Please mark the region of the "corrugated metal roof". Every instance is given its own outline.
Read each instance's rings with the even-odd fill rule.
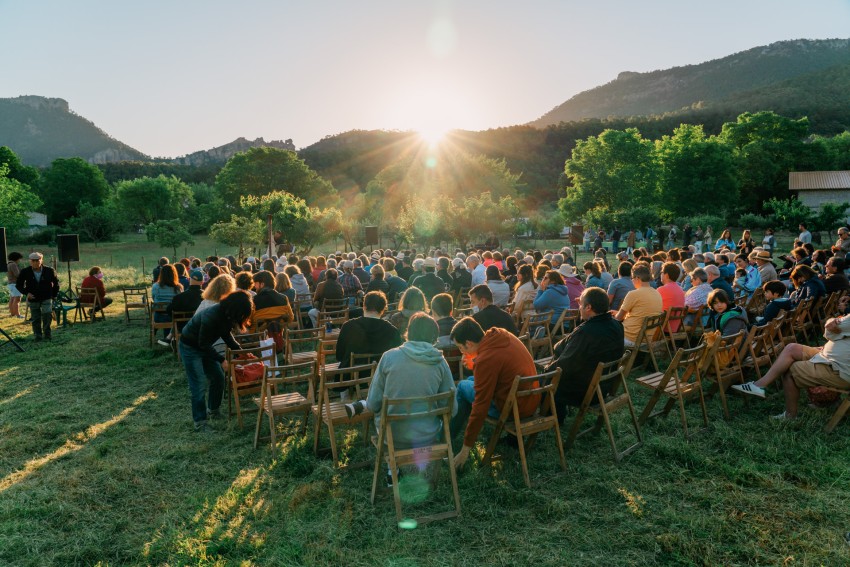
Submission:
[[[833,190],[850,189],[850,171],[816,171],[812,172],[789,172],[789,190]]]

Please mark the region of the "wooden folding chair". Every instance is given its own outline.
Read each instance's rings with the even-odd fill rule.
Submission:
[[[179,345],[180,338],[184,326],[190,321],[194,314],[194,312],[172,311],[172,331],[171,331],[174,342],[173,344]],[[175,348],[175,353],[178,361],[181,361],[179,348]]]
[[[537,434],[550,429],[554,430],[554,436],[560,458],[561,467],[565,472],[566,466],[563,443],[557,418],[554,400],[561,374],[561,368],[538,375],[525,377],[517,376],[514,381],[498,420],[488,417],[484,420],[494,427],[482,463],[486,467],[495,459],[494,452],[503,430],[517,438],[519,453],[525,483],[530,489],[531,485],[528,469],[524,436],[531,436],[528,442],[530,448]],[[535,395],[542,395],[541,404],[532,416],[521,418],[519,413],[518,400]]]
[[[160,330],[170,330],[172,325],[171,321],[156,322],[155,317],[156,314],[168,314],[168,309],[169,303],[158,302],[154,302],[151,307],[149,341],[151,347],[153,346],[156,333]]]
[[[454,392],[451,391],[420,398],[383,398],[380,416],[380,427],[376,444],[377,451],[373,476],[371,503],[375,503],[382,462],[386,462],[393,480],[392,487],[395,507],[398,521],[404,520],[397,472],[399,467],[411,465],[415,465],[421,469],[433,463],[438,467],[444,461],[449,470],[453,493],[454,509],[445,512],[414,518],[417,524],[461,516],[461,505],[456,474],[449,425],[454,399]],[[402,427],[408,422],[415,423],[430,419],[442,422],[441,432],[431,443],[411,448],[396,448],[393,435],[393,426],[397,424]]]
[[[129,287],[122,290],[124,299],[125,313],[125,322],[129,324],[132,320],[147,320],[150,316],[150,305],[147,287]],[[142,318],[135,318],[131,317],[131,311],[137,311],[140,310],[145,314]]]
[[[323,339],[319,341],[319,346],[317,352],[317,357],[318,367],[325,370],[331,370],[338,369],[341,361],[335,359],[337,340],[335,337],[330,339]],[[334,362],[329,362],[329,359],[334,359]]]
[[[451,370],[454,381],[456,385],[460,380],[464,379],[464,357],[460,350],[453,346],[442,350],[443,355]]]
[[[842,397],[841,402],[825,427],[824,430],[827,434],[831,433],[843,418],[850,408],[850,389],[840,389],[826,388],[829,390],[838,392]]]
[[[642,445],[643,441],[639,423],[623,372],[624,367],[630,355],[626,353],[620,359],[607,363],[600,362],[597,366],[577,415],[573,421],[566,444],[567,450],[572,447],[576,439],[590,432],[598,434],[603,423],[606,428],[615,461],[619,462]],[[628,408],[637,439],[636,443],[622,451],[618,451],[610,419],[610,415],[622,408]],[[591,413],[597,416],[595,425],[584,430],[580,428],[587,413]],[[607,396],[603,394],[602,385],[610,382],[610,390]],[[617,394],[621,385],[624,393]]]
[[[314,384],[317,371],[316,361],[293,365],[279,366],[269,366],[265,368],[259,396],[252,398],[258,409],[258,413],[254,441],[255,450],[260,440],[261,427],[264,415],[268,420],[270,433],[269,437],[272,450],[276,448],[276,429],[275,425],[277,416],[295,413],[303,413],[303,421],[300,429],[302,436],[306,431],[307,424],[312,407],[315,403]]]
[[[102,321],[105,321],[105,314],[96,288],[77,288],[77,296],[76,307],[74,317],[74,324],[79,316],[82,322],[88,320],[93,323],[96,320],[98,312]]]
[[[688,343],[689,347],[700,339],[705,332],[705,328],[703,322],[703,318],[708,307],[704,304],[698,308],[689,308],[686,318],[692,317],[690,324],[687,327],[687,331],[689,338]]]
[[[713,361],[711,367],[711,371],[704,374],[705,378],[713,383],[708,395],[711,395],[717,390],[723,408],[725,419],[730,420],[730,414],[727,401],[726,392],[733,383],[744,384],[744,379],[740,354],[741,348],[746,349],[744,342],[748,337],[748,332],[743,330],[738,333],[722,338],[721,344],[714,349]]]
[[[643,367],[647,368],[650,360],[656,372],[660,371],[657,359],[655,353],[663,348],[669,358],[673,358],[664,331],[664,324],[668,313],[663,311],[659,314],[645,317],[643,325],[643,341],[634,343],[639,352],[646,352],[649,356]]]
[[[766,299],[764,295],[764,290],[760,287],[758,287],[749,298],[748,302],[746,304],[746,310],[750,321],[754,321],[757,316],[762,316],[766,303]]]
[[[471,288],[469,287],[460,287],[455,296],[455,301],[454,305],[455,309],[460,309],[467,308],[471,307],[471,300],[468,295]]]
[[[708,426],[708,416],[702,388],[700,367],[704,360],[704,356],[708,347],[704,342],[697,347],[690,349],[679,348],[667,369],[664,373],[656,373],[637,379],[638,384],[653,391],[650,399],[639,418],[639,422],[642,426],[649,419],[660,415],[664,416],[668,415],[674,405],[678,405],[685,438],[689,437],[688,424],[685,408],[685,401],[692,397],[698,397],[703,418],[704,428]],[[652,411],[662,396],[668,398],[664,408],[654,413]]]
[[[511,308],[510,312],[514,319],[515,323],[518,327],[522,325],[524,313],[533,309],[533,300],[529,299],[525,299],[520,305],[511,304]]]
[[[810,344],[810,339],[809,334],[810,332],[816,336],[814,324],[811,315],[811,311],[814,305],[814,298],[808,298],[800,302],[796,311],[796,317],[793,318],[792,325],[792,330],[795,337],[802,336],[803,340],[798,342],[804,344]]]
[[[234,335],[234,339],[239,343],[242,348],[255,348],[260,346],[261,341],[269,339],[267,331],[261,331],[254,333],[246,333]]]
[[[574,331],[577,326],[581,324],[581,317],[579,309],[564,309],[556,322],[552,327],[552,332],[553,340],[562,338]]]
[[[347,305],[340,309],[331,311],[323,310],[319,312],[317,320],[318,327],[324,330],[324,336],[327,338],[338,336],[341,328],[349,319],[349,308]]]
[[[314,417],[314,454],[319,454],[321,427],[326,426],[330,442],[330,446],[334,467],[339,468],[338,452],[335,433],[338,426],[347,426],[362,425],[365,446],[369,443],[369,428],[375,414],[367,409],[361,413],[349,418],[345,410],[344,403],[338,399],[331,401],[331,390],[344,390],[353,391],[351,402],[365,399],[377,363],[367,364],[341,369],[329,370],[319,369],[319,387],[317,393],[317,403],[313,405],[311,410]],[[368,461],[346,466],[350,468],[368,465]]]
[[[553,314],[553,310],[540,313],[534,313],[527,315],[524,319],[522,327],[520,331],[520,335],[528,335],[527,347],[533,358],[538,366],[544,366],[552,360],[554,353],[550,328],[549,323]]]
[[[772,337],[775,330],[775,321],[770,321],[764,325],[751,327],[750,331],[743,344],[743,358],[741,362],[742,368],[753,369],[758,379],[762,377],[761,367],[764,366],[770,367],[773,361],[771,354]]]
[[[319,342],[324,338],[324,328],[321,327],[298,330],[284,329],[285,356],[286,364],[290,365],[317,360],[318,355],[317,351]]]
[[[250,364],[259,363],[269,366],[277,366],[277,361],[274,344],[237,350],[228,348],[226,352],[226,359],[229,366],[228,373],[230,388],[230,394],[228,400],[228,420],[235,414],[237,418],[238,428],[243,428],[241,396],[259,394],[262,383],[262,376],[255,380],[245,381],[240,382],[237,378],[238,370]]]
[[[687,307],[671,307],[668,311],[663,327],[665,335],[670,344],[670,349],[668,353],[677,351],[677,342],[681,341],[688,347],[690,347],[690,342],[688,330],[684,322],[689,310]],[[674,326],[678,329],[675,331],[671,330]]]

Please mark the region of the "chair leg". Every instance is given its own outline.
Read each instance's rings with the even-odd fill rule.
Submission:
[[[652,396],[642,412],[639,419],[639,423],[642,425],[645,424],[652,411],[659,400],[661,395],[657,388],[653,392]]]
[[[844,399],[836,411],[833,415],[828,423],[825,428],[825,433],[831,433],[842,419],[847,412],[850,407],[850,396],[844,398]]]
[[[685,437],[686,439],[689,437],[687,419],[685,407],[683,398],[679,395],[677,397],[681,420]]]
[[[270,440],[271,448],[273,452],[276,450],[276,439],[275,414],[270,408],[268,414],[269,419],[270,435]]]
[[[603,405],[600,409],[601,411],[601,418],[603,419],[612,449],[615,461],[615,462],[619,462],[621,459],[620,453],[618,451],[612,428],[609,417],[607,411]]]
[[[582,423],[587,412],[588,407],[583,404],[579,411],[578,415],[574,419],[571,426],[568,434],[568,438],[566,443],[567,449],[572,448],[576,439]]]
[[[562,470],[566,472],[567,468],[563,441],[560,432],[560,428],[556,418],[554,415],[552,416],[555,435],[555,440],[557,448],[559,452],[559,456]]]
[[[321,430],[322,419],[322,415],[321,413],[322,407],[318,405],[318,412],[314,419],[314,445],[313,447],[314,455],[318,455],[319,443],[319,438]]]
[[[376,452],[375,464],[373,474],[372,490],[371,493],[370,502],[374,505],[376,498],[380,469],[383,459],[383,447],[384,443],[383,439],[384,437],[383,424],[382,429],[379,433],[378,445]]]
[[[449,430],[449,422],[448,417],[444,414],[444,425],[443,429],[447,448],[447,461],[452,488],[456,511],[459,517],[461,514],[461,505],[457,480],[457,474],[454,465],[454,457]],[[436,464],[439,468],[439,463]]]
[[[338,466],[338,462],[337,447],[335,437],[335,432],[331,418],[326,422],[327,424],[328,432],[330,440],[331,449],[333,464],[336,469]]]
[[[256,427],[255,426],[254,446],[253,444],[254,449],[257,449],[260,436],[261,425],[262,421],[262,414],[264,413],[262,407],[261,407],[258,412]]]

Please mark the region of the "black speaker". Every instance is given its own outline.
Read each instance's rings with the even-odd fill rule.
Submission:
[[[0,253],[2,253],[2,258],[0,258],[0,263],[5,265],[8,258],[8,253],[6,247],[6,234],[5,227],[0,227]]]
[[[77,234],[68,234],[64,235],[57,235],[58,255],[58,262],[77,262],[80,260],[79,256],[79,239]]]
[[[365,231],[366,245],[378,245],[378,226],[366,226]]]

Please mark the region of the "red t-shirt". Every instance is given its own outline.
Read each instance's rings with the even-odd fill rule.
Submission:
[[[662,295],[663,310],[667,312],[673,307],[685,307],[685,293],[681,287],[675,282],[671,282],[661,286],[656,290]],[[670,330],[673,332],[678,332],[681,321],[670,322]]]

